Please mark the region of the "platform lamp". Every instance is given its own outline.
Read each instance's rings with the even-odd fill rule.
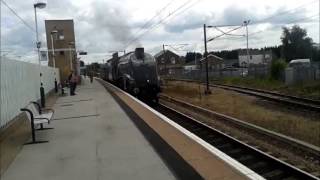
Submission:
[[[51,48],[52,52],[53,66],[55,69],[56,67],[55,52],[54,44],[54,40],[53,35],[57,34],[59,32],[56,30],[52,30],[50,34],[51,40],[51,44],[52,48],[51,46],[52,50]],[[58,90],[58,87],[56,77],[56,71],[54,71],[54,79],[55,91],[57,94]]]
[[[73,68],[73,60],[72,55],[74,55],[70,53],[72,53],[72,51],[71,47],[75,45],[75,43],[74,42],[70,42],[68,43],[69,47],[70,61],[70,67],[72,72]]]
[[[36,33],[36,43],[38,56],[39,66],[40,82],[40,94],[41,106],[44,107],[45,107],[45,95],[43,85],[41,78],[42,75],[41,71],[41,67],[40,52],[41,42],[39,40],[38,30],[37,17],[37,8],[42,9],[46,7],[46,3],[44,2],[38,2],[34,4],[35,21]]]

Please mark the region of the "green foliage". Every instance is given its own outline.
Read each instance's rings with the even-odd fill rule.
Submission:
[[[239,77],[230,77],[228,78],[224,78],[223,82],[224,84],[235,85],[243,86],[248,87],[260,89],[273,90],[277,89],[283,86],[284,84],[280,81],[275,80],[270,78],[257,78],[245,77],[247,78]]]
[[[235,50],[227,50],[219,51],[211,52],[208,54],[213,54],[224,59],[238,59],[238,51],[237,49]]]
[[[283,31],[281,39],[282,43],[282,53],[287,62],[293,59],[307,58],[311,58],[312,56],[312,50],[313,48],[312,43],[312,39],[308,37],[307,36],[307,32],[306,30],[301,28],[297,25],[295,25],[291,28],[283,27]]]
[[[312,59],[311,57],[312,61],[320,61],[320,50],[316,48],[313,48],[312,53]]]
[[[185,57],[185,61],[186,63],[190,62],[194,62],[195,60],[195,55],[198,62],[202,57],[202,54],[197,52],[196,53],[192,52],[187,52],[186,56]]]
[[[283,74],[286,67],[286,62],[284,60],[280,59],[276,60],[273,60],[271,66],[271,79],[277,80],[281,80],[281,78]]]

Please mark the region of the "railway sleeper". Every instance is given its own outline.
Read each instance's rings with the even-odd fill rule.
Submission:
[[[223,143],[225,144],[221,144],[214,146],[217,148],[221,150],[225,150],[225,149],[233,147],[232,146],[232,144],[228,143]]]
[[[200,133],[204,130],[201,128],[194,127],[196,128],[192,128],[191,131],[197,134],[202,134]]]
[[[200,132],[201,136],[202,137],[204,138],[201,138],[208,142],[218,137],[210,133]]]
[[[218,138],[212,137],[214,138],[210,138],[208,141],[209,143],[213,145],[219,143],[226,141],[225,140],[225,138],[217,137]]]
[[[261,169],[265,168],[268,164],[267,163],[263,161],[259,161],[259,162],[250,163],[247,165],[251,167],[249,168],[255,171],[259,171]]]
[[[265,167],[259,168],[255,170],[253,170],[264,177],[264,176],[262,175],[267,174],[277,169],[276,168],[276,167],[273,166],[269,164],[265,165]],[[248,167],[251,169],[251,168],[249,165]]]
[[[275,170],[274,170],[265,174],[263,174],[261,175],[267,179],[281,179],[285,177],[286,177],[286,173],[281,170],[277,169]]]
[[[299,180],[291,176],[287,177],[281,179],[283,180]]]
[[[232,150],[227,153],[230,154],[232,156],[236,156],[242,154],[243,154],[243,150],[239,148],[236,148]]]
[[[238,158],[236,159],[243,164],[247,165],[248,164],[253,164],[257,162],[257,160],[256,160],[255,156],[251,155],[244,155]]]
[[[208,137],[210,138],[217,137],[211,133],[212,132],[206,131],[200,131],[199,134],[203,137]]]

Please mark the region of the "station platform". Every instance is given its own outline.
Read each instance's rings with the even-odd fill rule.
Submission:
[[[83,84],[77,87],[75,96],[69,96],[59,97],[53,107],[55,113],[53,122],[46,126],[55,128],[43,131],[37,131],[37,140],[48,140],[48,143],[29,145],[25,145],[0,180],[44,180],[59,180],[64,179],[73,180],[102,179],[151,179],[155,180],[185,179],[248,179],[247,175],[242,174],[219,159],[213,156],[202,147],[197,147],[199,144],[181,135],[176,135],[175,128],[156,122],[151,123],[154,119],[140,108],[133,111],[142,116],[131,116],[110,92],[96,80],[91,84],[88,79],[84,79]],[[147,120],[144,125],[137,123],[137,121]],[[168,136],[157,135],[161,131]],[[179,142],[177,146],[173,141]],[[143,115],[148,116],[143,120]],[[154,126],[158,126],[153,130]]]
[[[61,180],[66,179],[70,180],[107,179],[175,179],[174,176],[143,136],[113,99],[109,93],[99,84],[95,80],[91,85],[88,80],[76,90],[77,95],[61,97],[57,100],[53,108],[55,111],[54,119],[49,126],[55,128],[50,130],[42,131],[37,131],[37,138],[41,140],[48,140],[48,143],[31,145],[25,145],[14,161],[3,175],[2,180],[49,180],[54,179]]]

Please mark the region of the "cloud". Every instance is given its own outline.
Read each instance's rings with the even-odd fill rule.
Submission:
[[[94,3],[92,3],[92,16],[88,20],[93,26],[101,31],[109,32],[116,45],[119,49],[122,45],[122,49],[132,38],[133,40],[134,36],[132,32],[132,28],[129,23],[131,15],[128,13],[122,5],[115,4],[102,1],[98,1]]]
[[[271,13],[266,15],[257,17],[253,22],[264,23],[268,23],[273,25],[286,24],[293,21],[302,20],[305,18],[306,18],[307,10],[304,8],[293,11],[288,10],[286,7],[279,7],[279,8]]]
[[[186,43],[193,44],[186,49],[201,51],[203,48],[203,33],[202,27],[204,23],[209,25],[240,24],[245,20],[250,19],[249,33],[263,31],[255,36],[250,37],[250,46],[255,47],[260,47],[266,45],[274,45],[279,44],[279,39],[281,35],[281,27],[289,22],[296,21],[312,15],[318,12],[312,8],[313,4],[307,6],[287,13],[281,13],[294,8],[298,4],[298,0],[288,3],[274,1],[272,2],[260,2],[250,1],[249,5],[242,2],[229,0],[231,1],[225,2],[202,1],[200,4],[202,8],[198,6],[191,9],[174,17],[167,22],[138,39],[142,42],[134,43],[125,50],[130,51],[135,47],[142,44],[146,50],[155,53],[161,50],[161,44],[173,44]],[[155,11],[151,10],[155,5],[160,6],[165,5],[166,2],[155,2],[149,3],[142,0],[137,0],[133,2],[128,0],[88,0],[84,1],[74,0],[47,0],[47,8],[38,10],[39,30],[41,36],[42,42],[45,42],[45,34],[44,19],[74,19],[77,49],[87,51],[90,55],[84,58],[93,61],[96,59],[100,60],[105,57],[107,58],[108,51],[115,50],[122,50],[127,43],[132,39],[137,36],[137,32],[145,23],[149,19],[154,15]],[[8,47],[21,55],[31,54],[35,54],[34,48],[35,34],[23,24],[6,7],[2,6],[1,28],[3,41],[2,44]],[[34,15],[33,6],[34,0],[5,0],[24,19],[34,28]],[[215,41],[209,45],[210,49],[215,50],[221,48],[240,48],[245,46],[245,40],[241,39],[223,40]],[[316,42],[319,36],[318,25],[309,19],[305,19],[304,22],[312,22],[310,23],[298,23],[301,27],[306,28]],[[208,37],[215,36],[217,32],[211,29],[208,33]],[[177,2],[169,9],[174,10],[181,2]],[[242,35],[245,31],[242,29],[234,33]],[[159,16],[162,17],[171,12],[165,12]],[[276,14],[281,14],[271,18],[267,18]],[[253,24],[256,22],[264,22],[260,24]]]
[[[174,18],[174,19],[164,26],[166,31],[170,33],[181,33],[185,31],[194,29],[201,28],[204,23],[209,22],[213,20],[215,16],[214,14],[205,15],[199,12],[191,12],[187,14],[186,14],[183,16],[179,16],[178,18]]]

